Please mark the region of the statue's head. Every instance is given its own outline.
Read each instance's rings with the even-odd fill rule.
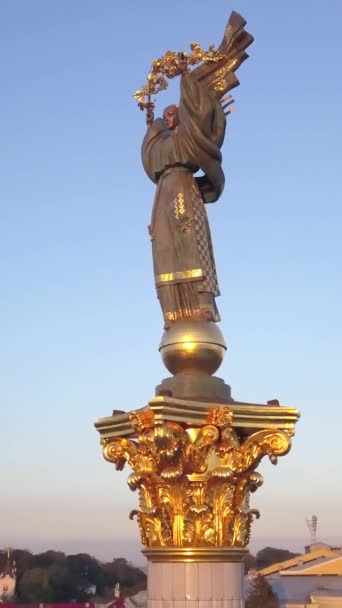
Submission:
[[[174,104],[174,105],[167,106],[164,110],[163,115],[163,119],[167,127],[171,130],[175,129],[178,126],[179,122],[179,106]]]

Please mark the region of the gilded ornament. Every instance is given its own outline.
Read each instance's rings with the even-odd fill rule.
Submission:
[[[224,406],[222,407],[213,408],[208,415],[208,422],[221,428],[227,427],[231,425],[233,420],[233,413],[229,407]]]
[[[134,440],[119,438],[104,441],[104,457],[121,469],[127,461],[132,470],[127,482],[130,488],[139,492],[139,509],[132,511],[130,518],[137,517],[142,543],[147,547],[245,547],[249,542],[252,520],[260,514],[249,506],[249,497],[262,483],[262,477],[255,470],[263,456],[275,457],[287,453],[290,447],[290,439],[287,433],[277,429],[258,431],[241,441],[231,425],[233,420],[232,413],[227,406],[213,408],[208,415],[211,424],[196,428],[169,421],[155,423],[154,428],[146,429],[138,414],[134,412],[131,418],[132,424],[138,435]],[[209,461],[215,458],[217,466],[209,466]]]
[[[177,280],[196,279],[202,277],[203,273],[202,269],[198,268],[196,269],[190,269],[185,271],[181,271],[173,273],[168,273],[155,276],[155,280],[156,284],[175,281]]]
[[[190,44],[191,53],[182,52],[178,53],[172,51],[168,51],[161,57],[153,61],[150,72],[147,77],[147,83],[139,90],[135,91],[133,96],[138,103],[138,107],[142,110],[153,111],[155,105],[152,99],[152,95],[155,95],[164,90],[168,87],[167,79],[171,79],[181,74],[179,67],[179,60],[186,58],[188,65],[195,65],[202,62],[207,63],[217,63],[226,57],[220,53],[215,49],[214,45],[210,45],[206,51],[201,48],[199,42],[195,42]]]

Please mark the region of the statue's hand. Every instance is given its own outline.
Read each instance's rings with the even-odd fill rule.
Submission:
[[[178,53],[176,64],[178,69],[181,74],[184,74],[188,72],[188,62],[186,53],[182,52]]]
[[[154,120],[154,114],[153,110],[149,109],[148,109],[146,113],[146,124],[149,126],[151,126]]]

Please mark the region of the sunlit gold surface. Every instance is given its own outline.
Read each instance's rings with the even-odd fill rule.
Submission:
[[[179,65],[179,53],[171,51],[167,51],[165,55],[153,61],[150,72],[147,77],[147,83],[139,90],[135,91],[134,96],[138,103],[138,107],[142,110],[153,110],[155,104],[152,100],[152,96],[164,90],[169,86],[166,78],[171,79],[180,74]],[[210,45],[207,51],[203,51],[197,41],[190,44],[191,53],[186,54],[188,65],[195,65],[202,62],[209,63],[213,63],[221,61],[225,57],[216,50],[214,45]]]
[[[202,304],[196,309],[192,308],[188,309],[186,308],[181,308],[177,310],[171,311],[165,311],[164,316],[166,320],[171,321],[184,321],[188,319],[192,320],[201,321],[205,320],[207,323],[208,315],[216,321],[214,322],[220,322],[220,317],[212,304]]]
[[[248,553],[247,549],[237,548],[218,548],[214,547],[198,548],[177,548],[171,547],[173,548],[156,548],[144,549],[142,552],[149,561],[156,562],[180,562],[184,563],[195,562],[204,562],[208,563],[217,562],[241,562]]]
[[[216,91],[224,93],[226,91],[227,83],[226,78],[228,73],[234,71],[234,68],[238,67],[238,61],[236,57],[228,62],[221,68],[216,71],[215,78],[213,82],[213,87]]]
[[[165,55],[153,61],[150,72],[147,77],[147,83],[139,90],[135,92],[134,97],[138,103],[138,107],[142,110],[153,111],[155,105],[152,96],[168,88],[168,81],[181,73],[179,62],[180,57],[187,60],[187,66],[201,65],[195,69],[196,77],[200,80],[205,80],[206,84],[220,97],[239,83],[234,73],[248,56],[245,51],[253,40],[252,36],[243,29],[246,22],[238,13],[232,13],[224,33],[224,38],[217,50],[211,44],[206,52],[202,49],[197,41],[190,45],[191,53],[176,53],[168,50]]]
[[[171,420],[183,425],[199,427],[208,424],[212,424],[212,411],[219,407],[219,404],[185,400],[164,396],[157,396],[150,400],[147,406],[135,412],[123,413],[98,420],[95,425],[102,438],[106,439],[123,436],[128,437],[134,435],[135,429],[132,423],[132,417],[137,414],[144,419],[145,428],[151,429],[158,423]],[[234,402],[228,406],[234,416],[231,424],[238,432],[242,430],[245,435],[249,435],[256,430],[263,429],[280,429],[286,431],[290,437],[294,434],[295,425],[301,415],[295,408],[283,406],[271,406],[264,404],[253,404]]]
[[[155,276],[155,281],[156,285],[163,283],[167,283],[177,281],[175,280],[196,279],[200,278],[204,275],[202,269],[198,268],[196,269],[192,269],[185,271],[181,271],[177,272],[158,275]]]
[[[251,434],[247,439],[241,440],[232,425],[234,420],[232,409],[226,407],[216,407],[207,412],[207,424],[199,427],[162,420],[155,415],[154,424],[150,429],[150,421],[144,411],[130,414],[134,434],[131,438],[109,437],[102,439],[104,458],[121,470],[127,462],[133,470],[127,481],[130,488],[139,492],[139,508],[131,513],[131,518],[137,517],[144,547],[182,547],[186,548],[217,547],[245,547],[249,541],[252,519],[259,516],[257,511],[249,508],[249,494],[262,484],[262,477],[255,470],[263,456],[268,455],[274,464],[277,456],[287,454],[291,445],[289,435],[280,429],[264,429]]]
[[[204,321],[188,321],[176,322],[163,335],[159,349],[164,363],[167,369],[173,374],[192,371],[203,372],[210,375],[216,372],[222,362],[226,348],[225,342],[222,334],[216,323]]]

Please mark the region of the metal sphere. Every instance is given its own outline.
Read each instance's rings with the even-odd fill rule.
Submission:
[[[192,372],[201,372],[210,375],[214,374],[221,364],[223,360],[224,354],[227,348],[222,333],[216,323],[204,321],[181,321],[172,324],[170,328],[164,332],[159,349],[165,366],[173,374]]]

